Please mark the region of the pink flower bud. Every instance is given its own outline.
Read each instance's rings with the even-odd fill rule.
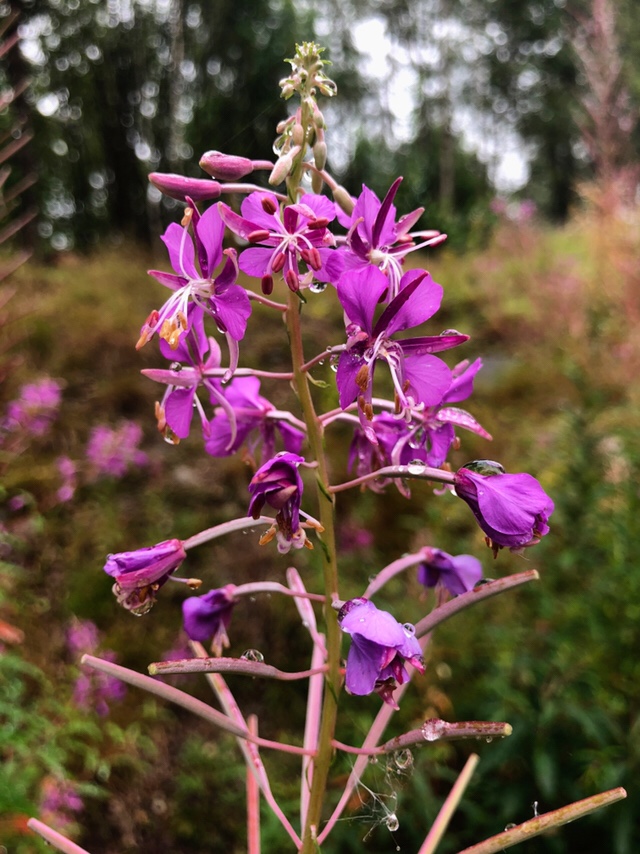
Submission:
[[[218,151],[213,150],[204,153],[199,162],[200,167],[206,172],[214,178],[227,181],[236,181],[253,172],[253,162],[249,159],[244,157],[232,155],[228,155]]]
[[[222,191],[221,185],[215,181],[208,179],[195,179],[169,173],[152,173],[148,176],[150,183],[165,195],[183,202],[188,196],[194,201],[199,201],[219,198]]]

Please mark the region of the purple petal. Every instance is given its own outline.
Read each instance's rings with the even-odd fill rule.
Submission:
[[[194,409],[193,405],[195,393],[195,386],[189,389],[176,389],[169,395],[165,403],[165,414],[166,420],[170,428],[179,438],[183,439],[188,437]]]
[[[367,695],[373,692],[381,671],[387,662],[388,652],[387,648],[360,636],[353,636],[346,664],[346,687],[349,693],[360,696]]]
[[[430,353],[440,352],[457,346],[468,341],[470,336],[460,333],[453,334],[443,334],[436,336],[427,336],[412,338],[406,338],[402,340],[402,346],[404,351],[413,355],[422,355]]]
[[[201,244],[206,254],[206,270],[203,268],[203,274],[205,278],[210,276],[222,259],[222,244],[224,233],[224,223],[223,223],[216,205],[211,205],[200,218],[195,229],[197,237]]]
[[[372,266],[368,266],[362,269],[346,273],[341,278],[337,287],[339,299],[350,321],[371,334],[373,327],[373,318],[377,305],[388,287],[388,280],[378,268]]]
[[[356,377],[361,367],[366,364],[364,358],[353,351],[343,351],[339,358],[336,379],[339,395],[340,408],[345,409],[356,400],[361,391],[356,381]]]
[[[172,223],[167,228],[162,238],[168,250],[171,263],[174,270],[189,279],[195,279],[200,277],[196,270],[195,265],[194,248],[192,239],[187,230],[176,223]]]
[[[242,252],[239,257],[239,268],[248,275],[258,278],[262,278],[267,272],[272,258],[274,254],[274,249],[270,248],[256,247],[249,247]]]
[[[478,358],[462,372],[458,374],[454,371],[454,377],[451,386],[444,399],[446,403],[454,403],[467,399],[472,393],[475,376],[482,367],[482,359]]]
[[[405,633],[403,628],[390,613],[380,610],[370,600],[364,600],[363,602],[352,607],[340,620],[341,629],[351,635],[359,635],[377,644],[387,647],[397,648],[405,642]]]
[[[216,295],[211,299],[216,309],[216,314],[220,319],[230,336],[237,341],[242,340],[246,331],[247,322],[251,312],[251,304],[245,289],[238,285],[231,285],[222,294]]]
[[[163,271],[153,270],[147,270],[148,274],[152,276],[163,285],[175,291],[182,288],[188,284],[188,280],[183,276],[175,274],[167,273]]]
[[[241,210],[243,217],[250,221],[261,229],[266,229],[271,232],[275,231],[279,232],[283,232],[283,226],[277,214],[270,214],[265,211],[261,203],[265,198],[279,212],[279,203],[277,198],[274,194],[267,192],[254,192],[245,198],[241,205]]]
[[[328,197],[315,194],[304,194],[299,201],[310,208],[311,208],[316,218],[325,218],[330,222],[336,217],[336,212],[334,203],[330,201]]]
[[[393,242],[395,237],[393,227],[395,223],[395,210],[392,204],[398,189],[403,179],[400,176],[391,186],[386,195],[381,205],[375,220],[372,232],[372,246],[376,247],[389,244]]]
[[[427,406],[438,406],[451,383],[451,372],[445,363],[437,357],[429,355],[419,356],[410,355],[404,359],[404,373],[405,379],[409,380],[411,391],[417,403],[423,403]]]
[[[434,281],[426,271],[413,270],[403,276],[400,282],[400,291],[385,310],[376,326],[376,330],[386,328],[387,334],[391,335],[396,332],[417,326],[429,319],[439,309],[443,294],[443,288]]]

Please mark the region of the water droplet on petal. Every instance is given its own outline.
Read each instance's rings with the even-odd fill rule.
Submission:
[[[180,362],[175,361],[170,364],[170,370],[174,372],[179,372],[181,371],[183,366]]]
[[[239,658],[249,661],[261,663],[264,662],[264,657],[262,653],[255,649],[249,649],[242,653],[241,657]]]
[[[315,281],[310,285],[309,290],[313,293],[322,293],[327,287],[327,283],[319,282]]]
[[[415,627],[414,625],[409,623],[404,623],[403,626],[404,631],[409,635],[413,636],[415,633]]]

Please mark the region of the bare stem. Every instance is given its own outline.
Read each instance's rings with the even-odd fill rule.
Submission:
[[[260,830],[260,821],[259,786],[255,776],[252,771],[248,766],[246,780],[247,824],[247,850],[248,854],[260,854],[261,849]],[[258,720],[256,715],[250,715],[247,719],[247,727],[253,736],[257,736],[258,732]]]
[[[66,854],[89,854],[89,852],[39,820],[34,818],[30,818],[27,823],[28,827],[44,839],[48,843]]]
[[[601,808],[626,798],[627,794],[624,788],[619,787],[567,805],[557,810],[540,815],[510,829],[463,850],[458,854],[494,854],[538,835],[552,828],[558,827],[587,815]]]
[[[377,478],[408,478],[439,482],[452,485],[454,481],[454,476],[451,472],[426,466],[403,466],[387,466],[347,482],[328,487],[331,493],[336,493],[359,486]]]
[[[478,764],[479,758],[477,754],[471,754],[441,808],[428,834],[417,854],[434,854],[448,827],[450,821]]]
[[[217,672],[226,674],[233,673],[248,675],[253,678],[257,677],[270,678],[282,681],[293,681],[305,679],[315,675],[327,672],[327,668],[323,666],[305,671],[295,672],[282,671],[273,666],[259,662],[242,659],[218,657],[201,658],[156,662],[149,665],[148,669],[150,676],[161,676],[169,674],[208,673]]]

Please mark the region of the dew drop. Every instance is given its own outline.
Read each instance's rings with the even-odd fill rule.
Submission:
[[[385,825],[389,831],[394,832],[398,830],[399,826],[399,821],[395,813],[390,813],[385,820]]]
[[[320,366],[323,366],[325,364],[324,359],[323,359],[318,362],[319,367]]]
[[[180,362],[175,361],[170,364],[170,370],[174,372],[179,372],[181,371],[183,366]]]
[[[367,580],[369,584],[370,583],[373,583],[377,577],[377,574],[374,573],[374,574],[369,575]]]
[[[338,360],[334,358],[333,357],[330,363],[330,367],[333,372],[337,373],[339,365],[338,364]]]
[[[485,743],[491,743],[493,741],[493,737],[486,737],[485,741],[487,742]]]
[[[517,825],[514,823],[508,823],[503,830],[508,831],[516,827]]]
[[[249,661],[261,663],[264,662],[264,657],[262,653],[255,649],[247,649],[240,657],[241,659]]]
[[[374,765],[378,764],[378,758],[376,755],[372,755],[370,756],[369,757],[369,764]]]
[[[396,768],[400,771],[404,771],[410,769],[413,765],[413,753],[408,749],[403,749],[395,752],[393,757]]]
[[[319,282],[315,281],[310,285],[309,290],[313,293],[321,293],[325,291],[327,287],[327,283]]]
[[[417,475],[423,473],[425,469],[425,465],[423,461],[418,459],[413,459],[415,460],[410,461],[407,467],[409,474]]]
[[[426,741],[432,742],[438,740],[443,735],[444,729],[444,722],[439,719],[428,719],[423,724],[421,729],[423,737]]]
[[[402,625],[404,630],[408,635],[414,635],[415,633],[415,628],[414,624],[406,623]]]

